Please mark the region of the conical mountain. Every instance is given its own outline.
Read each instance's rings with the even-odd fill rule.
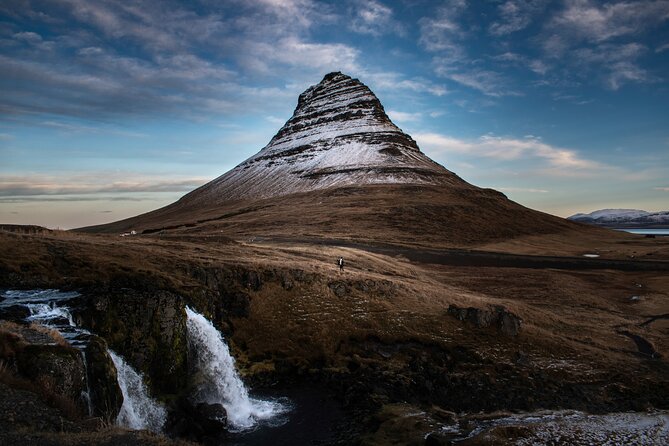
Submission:
[[[263,149],[230,171],[188,194],[169,206],[135,217],[113,223],[82,229],[91,232],[123,232],[133,230],[142,234],[163,233],[223,235],[239,239],[285,237],[302,239],[325,238],[442,246],[465,246],[535,234],[559,233],[579,227],[565,220],[520,206],[496,191],[473,186],[422,153],[414,140],[391,122],[379,100],[369,88],[359,81],[336,71],[301,94],[294,114]]]
[[[184,197],[184,201],[206,205],[234,200],[263,198],[349,185],[376,184],[430,184],[463,183],[457,177],[422,153],[414,140],[391,122],[379,100],[369,88],[359,81],[339,72],[327,74],[320,83],[310,87],[300,95],[294,114],[262,150],[230,171]]]

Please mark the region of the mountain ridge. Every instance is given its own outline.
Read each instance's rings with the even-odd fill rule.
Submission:
[[[659,225],[669,226],[669,211],[659,211],[651,212],[643,210],[633,209],[602,209],[587,213],[578,213],[566,218],[568,220],[601,226],[607,226],[611,227],[618,226],[661,226]]]

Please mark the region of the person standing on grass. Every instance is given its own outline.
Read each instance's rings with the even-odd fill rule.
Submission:
[[[339,267],[340,272],[343,272],[344,270],[344,261],[343,257],[340,256],[337,262],[337,263]]]

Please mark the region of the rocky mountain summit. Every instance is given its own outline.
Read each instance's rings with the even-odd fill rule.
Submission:
[[[391,122],[379,100],[369,88],[358,80],[339,72],[334,72],[326,75],[320,83],[310,87],[300,95],[293,115],[262,150],[233,169],[184,197],[182,201],[206,204],[253,198],[265,198],[338,186],[370,184],[436,184],[464,182],[421,152],[414,140]]]

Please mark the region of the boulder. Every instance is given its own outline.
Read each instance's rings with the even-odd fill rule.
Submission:
[[[476,327],[481,328],[493,327],[503,334],[510,336],[517,336],[520,331],[522,319],[509,311],[505,307],[498,305],[485,309],[481,309],[473,307],[463,308],[451,304],[448,309],[448,314],[461,321],[467,321],[474,324]]]
[[[220,440],[227,432],[226,428],[227,424],[227,413],[224,407],[220,404],[195,403],[185,398],[180,398],[170,412],[167,423],[167,432],[170,436],[188,439],[200,442],[211,442],[211,440]]]
[[[350,293],[350,289],[346,282],[340,281],[329,282],[328,286],[337,297],[344,297]]]
[[[41,385],[48,392],[68,398],[82,406],[81,395],[87,390],[86,383],[86,373],[82,355],[80,351],[72,347],[60,345],[52,345],[29,344],[17,353],[16,358],[17,369],[21,375]]]
[[[0,319],[5,320],[16,322],[22,322],[31,315],[30,310],[26,307],[22,305],[13,305],[1,308],[0,309]]]
[[[216,403],[217,404],[200,403],[195,408],[195,413],[198,418],[203,431],[207,436],[218,435],[222,432],[224,432],[227,424],[227,413],[224,407],[220,404]]]

